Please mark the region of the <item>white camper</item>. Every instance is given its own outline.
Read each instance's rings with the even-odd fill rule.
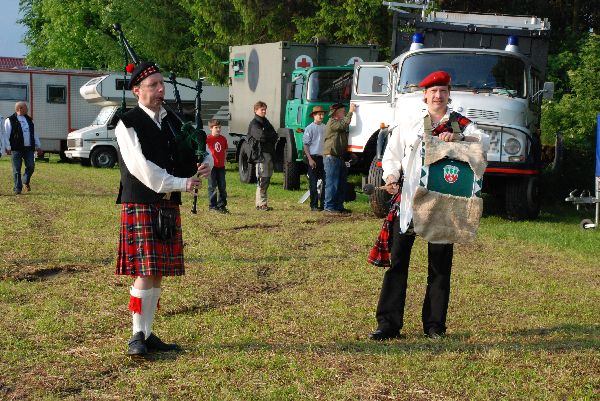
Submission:
[[[84,165],[91,165],[95,167],[113,167],[117,160],[117,151],[118,147],[114,131],[118,120],[118,111],[124,100],[127,108],[135,107],[137,102],[130,90],[126,90],[124,94],[122,88],[127,83],[122,74],[115,73],[94,78],[85,83],[80,89],[81,97],[90,104],[100,106],[100,110],[90,125],[68,134],[67,147],[65,154],[68,158],[79,161]],[[209,85],[203,85],[201,100],[201,117],[205,126],[209,119],[219,119],[223,127],[222,134],[226,136],[228,141],[230,152],[235,152],[235,145],[228,133],[228,88]],[[184,114],[188,120],[193,121],[196,91],[190,88],[196,86],[195,82],[186,78],[178,78],[178,88],[182,101]],[[173,85],[165,78],[165,101],[176,111]]]
[[[67,133],[88,125],[98,111],[97,107],[85,101],[78,93],[82,84],[103,73],[95,71],[53,70],[31,67],[19,67],[15,68],[0,68],[0,117],[5,118],[15,113],[14,107],[17,101],[27,101],[30,116],[34,119],[37,134],[40,138],[42,150],[46,152],[57,153],[63,152],[67,147]]]

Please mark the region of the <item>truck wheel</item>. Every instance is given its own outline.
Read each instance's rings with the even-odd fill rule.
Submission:
[[[241,183],[255,183],[256,181],[255,164],[250,162],[249,159],[250,150],[248,144],[244,141],[241,145],[238,160],[238,167],[240,179]]]
[[[381,218],[386,216],[389,211],[391,195],[384,190],[380,189],[376,189],[369,197],[369,201],[373,212],[376,216]],[[385,184],[383,177],[383,169],[377,165],[377,160],[375,157],[371,163],[369,171],[367,183],[378,187]]]
[[[528,219],[534,219],[538,217],[540,211],[541,201],[539,181],[539,177],[528,177],[526,178],[517,178],[507,182],[506,186],[505,199],[507,216],[509,220],[518,221]]]
[[[116,153],[114,149],[110,148],[102,147],[104,148],[98,148],[93,150],[90,156],[90,161],[92,166],[98,168],[111,168],[115,165],[117,157]]]
[[[284,150],[283,173],[283,183],[284,189],[289,190],[296,190],[300,189],[300,167],[299,163],[295,159],[295,155],[292,155],[291,145],[286,144]]]

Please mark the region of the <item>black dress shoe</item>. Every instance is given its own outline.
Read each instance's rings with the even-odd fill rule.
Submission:
[[[128,350],[127,355],[142,355],[147,353],[147,348],[145,342],[145,333],[141,331],[134,334],[130,339],[128,343]]]
[[[425,336],[431,339],[438,340],[436,339],[440,339],[445,336],[445,333],[437,330],[435,329],[430,329],[426,332]]]
[[[401,336],[399,330],[386,330],[378,329],[368,334],[369,339],[377,341],[381,341],[389,339],[398,338]]]
[[[174,351],[180,351],[181,347],[176,344],[165,344],[162,340],[152,333],[145,341],[146,346],[149,351],[159,351],[163,352]]]

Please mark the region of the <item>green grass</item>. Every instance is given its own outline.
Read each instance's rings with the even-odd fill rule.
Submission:
[[[145,360],[132,360],[125,355],[126,342],[131,334],[131,319],[127,310],[129,278],[114,275],[120,208],[114,203],[119,179],[118,169],[100,170],[56,162],[37,163],[30,194],[13,196],[10,163],[5,156],[0,161],[0,395],[1,400],[461,400],[600,400],[600,231],[580,231],[579,220],[593,217],[592,211],[580,215],[568,205],[546,206],[539,220],[515,223],[493,215],[484,216],[476,242],[466,245],[456,245],[447,338],[430,342],[421,335],[420,312],[426,278],[426,243],[418,238],[413,251],[403,338],[385,343],[371,343],[365,335],[375,327],[374,312],[383,272],[365,263],[382,221],[371,216],[365,195],[346,205],[355,212],[349,218],[310,213],[307,204],[297,205],[301,193],[281,190],[282,175],[275,174],[269,196],[272,213],[254,211],[254,185],[240,184],[233,164],[227,174],[230,215],[208,214],[204,186],[197,215],[190,214],[191,196],[185,194],[182,209],[187,275],[165,279],[160,309],[153,328],[161,338],[181,344],[186,351],[178,354],[155,354]]]

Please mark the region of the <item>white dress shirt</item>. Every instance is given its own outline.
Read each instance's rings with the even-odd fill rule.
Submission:
[[[412,208],[413,198],[419,183],[422,165],[422,139],[424,132],[424,118],[428,112],[424,112],[411,118],[403,116],[389,138],[382,160],[383,175],[384,179],[391,175],[398,181],[400,172],[404,170],[404,177],[400,204],[398,215],[401,233],[405,233],[409,226],[413,216]],[[471,123],[463,131],[465,138],[470,137],[470,141],[478,141],[483,143],[484,153],[489,149],[489,136],[477,128],[475,124]],[[442,123],[449,120],[450,110],[445,115],[439,122]],[[410,156],[416,143],[416,151],[409,166]]]
[[[176,177],[168,173],[165,169],[146,159],[142,152],[141,145],[134,129],[125,127],[122,121],[119,121],[115,133],[123,161],[130,173],[146,186],[155,192],[159,193],[178,192],[185,192],[186,188],[187,178],[181,177]],[[162,120],[167,114],[166,110],[161,107],[160,111],[156,113],[141,104],[138,104],[141,109],[149,115],[160,129]],[[203,163],[209,165],[212,170],[214,163],[212,157],[209,152]]]

